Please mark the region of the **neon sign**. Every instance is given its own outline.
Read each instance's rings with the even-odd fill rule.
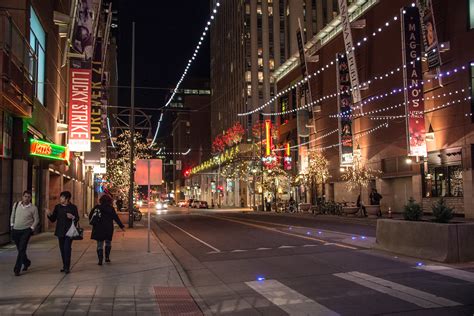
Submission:
[[[30,139],[30,155],[49,159],[65,161],[68,165],[70,158],[70,152],[68,148],[64,146],[56,145],[56,144],[43,141],[35,139]]]

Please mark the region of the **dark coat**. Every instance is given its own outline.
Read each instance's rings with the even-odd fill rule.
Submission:
[[[77,224],[79,220],[79,216],[77,208],[74,204],[70,204],[66,205],[57,204],[54,209],[52,213],[48,218],[51,222],[56,222],[55,236],[64,238],[72,223],[71,219],[67,218],[67,213],[71,214],[75,217],[73,221]]]
[[[93,226],[92,232],[91,239],[99,241],[103,241],[106,240],[111,241],[113,236],[114,227],[113,224],[113,220],[117,223],[120,228],[124,228],[124,226],[120,220],[113,206],[109,205],[96,205],[89,214],[89,220],[92,216],[93,212],[95,208],[99,208],[101,212],[101,219],[98,224]]]

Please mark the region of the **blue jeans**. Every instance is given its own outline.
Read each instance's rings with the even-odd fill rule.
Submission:
[[[71,259],[72,245],[72,241],[74,241],[70,238],[65,236],[66,237],[58,237],[60,251],[63,264],[63,269],[66,270],[70,270]]]

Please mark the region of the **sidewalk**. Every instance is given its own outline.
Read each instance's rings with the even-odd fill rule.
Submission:
[[[161,246],[152,232],[151,239],[151,252],[147,254],[147,231],[143,223],[135,223],[135,228],[127,230],[124,234],[120,231],[115,232],[112,246],[111,263],[98,266],[95,241],[90,240],[90,231],[86,230],[84,240],[73,242],[72,264],[71,273],[67,275],[59,272],[62,265],[56,239],[51,232],[32,237],[27,254],[32,262],[30,269],[17,278],[13,273],[13,268],[16,257],[16,248],[11,244],[0,248],[0,315],[11,315],[15,314],[32,315],[176,315],[176,304],[181,310],[185,308],[193,313],[187,315],[202,315],[189,294],[173,262]]]

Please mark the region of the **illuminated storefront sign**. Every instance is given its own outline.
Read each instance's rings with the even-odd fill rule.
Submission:
[[[285,153],[284,162],[284,169],[287,170],[291,170],[292,168],[292,162],[291,153],[290,144],[288,143],[286,143]]]
[[[270,120],[266,120],[265,122],[265,126],[266,144],[266,151],[265,149],[266,156],[270,156],[271,154],[272,139],[271,138],[271,122]]]
[[[33,156],[45,158],[55,160],[59,160],[64,161],[69,165],[70,156],[70,152],[67,147],[58,145],[51,143],[34,139],[30,139],[30,155]]]

